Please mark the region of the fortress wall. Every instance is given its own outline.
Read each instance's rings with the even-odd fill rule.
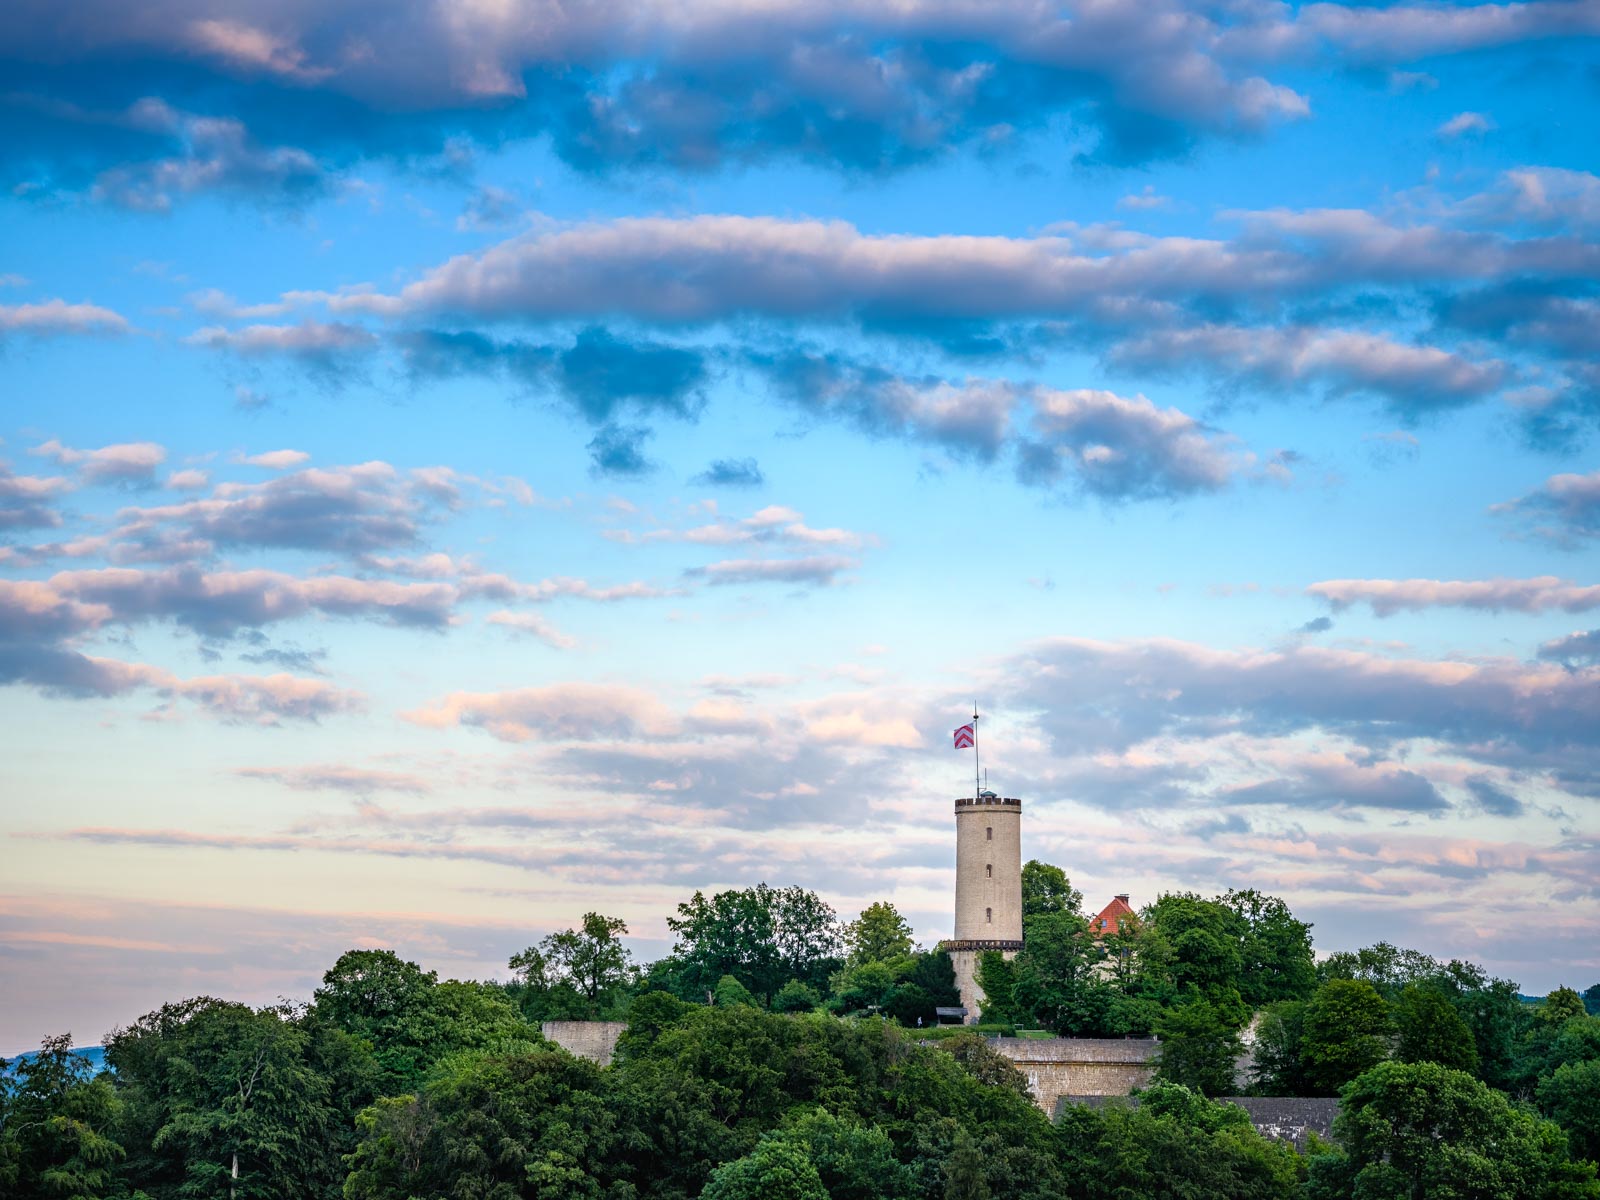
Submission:
[[[992,1043],[997,1051],[1009,1058],[1026,1079],[1035,1102],[1048,1114],[1054,1116],[1063,1096],[1123,1096],[1150,1083],[1154,1076],[1159,1043],[1156,1039],[1024,1039],[1000,1038]]]
[[[610,1065],[619,1038],[628,1027],[627,1022],[585,1021],[544,1021],[541,1026],[543,1038],[560,1046],[575,1056],[585,1058],[604,1066]]]

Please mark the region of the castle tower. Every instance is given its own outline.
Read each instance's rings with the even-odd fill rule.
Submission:
[[[975,979],[980,953],[996,949],[1009,959],[1022,948],[1021,857],[1020,833],[1022,801],[982,790],[976,796],[956,799],[954,808],[957,834],[957,866],[953,939],[943,945],[950,955],[968,1024],[977,1022],[983,997]]]

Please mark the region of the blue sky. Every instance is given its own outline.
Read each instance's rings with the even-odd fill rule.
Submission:
[[[641,957],[667,949],[666,916],[696,888],[804,883],[848,915],[892,898],[928,945],[950,932],[950,803],[971,769],[947,738],[976,698],[994,784],[1028,799],[1025,853],[1061,864],[1090,898],[1254,886],[1286,897],[1325,951],[1390,940],[1483,963],[1532,992],[1599,979],[1600,540],[1600,139],[1600,6],[1568,0],[1483,5],[1073,4],[407,4],[166,1],[137,8],[90,1],[0,14],[8,86],[0,148],[0,707],[7,873],[0,891],[0,1050],[67,1028],[84,1042],[176,995],[304,996],[343,948],[389,945],[450,975],[493,977],[513,951],[595,909],[627,919]]]

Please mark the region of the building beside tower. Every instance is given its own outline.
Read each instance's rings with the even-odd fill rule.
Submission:
[[[943,945],[950,955],[967,1023],[978,1022],[983,995],[975,979],[980,954],[997,950],[1010,959],[1022,948],[1021,851],[1021,800],[981,790],[975,795],[955,800],[957,843],[954,937]]]

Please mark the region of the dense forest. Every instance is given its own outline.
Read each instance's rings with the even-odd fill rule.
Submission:
[[[631,960],[623,921],[595,913],[511,957],[505,982],[445,981],[388,951],[350,950],[333,965],[308,1003],[258,1008],[205,996],[170,1003],[105,1038],[105,1071],[96,1075],[63,1034],[0,1070],[0,1195],[11,1197],[298,1200],[704,1197],[708,1200],[1042,1200],[1046,1198],[1214,1200],[1454,1197],[1515,1200],[1600,1198],[1600,984],[1526,1003],[1512,982],[1385,943],[1315,959],[1309,929],[1280,900],[1251,891],[1164,895],[1118,930],[1092,934],[1078,895],[1060,869],[1032,861],[1024,869],[1025,948],[1011,961],[987,955],[979,975],[989,999],[978,1030],[934,1026],[934,1008],[957,1002],[948,957],[914,946],[910,928],[890,903],[873,904],[846,924],[812,891],[764,886],[690,898],[670,921],[674,952],[648,965]],[[1158,1079],[1131,1104],[1069,1108],[1054,1122],[1030,1101],[1022,1076],[982,1037],[1024,1029],[1074,1036],[1158,1035]],[[1302,1152],[1258,1135],[1242,1110],[1212,1097],[1239,1094],[1341,1096],[1334,1141]],[[627,1020],[613,1065],[602,1069],[541,1039],[539,1022],[563,1017]]]

